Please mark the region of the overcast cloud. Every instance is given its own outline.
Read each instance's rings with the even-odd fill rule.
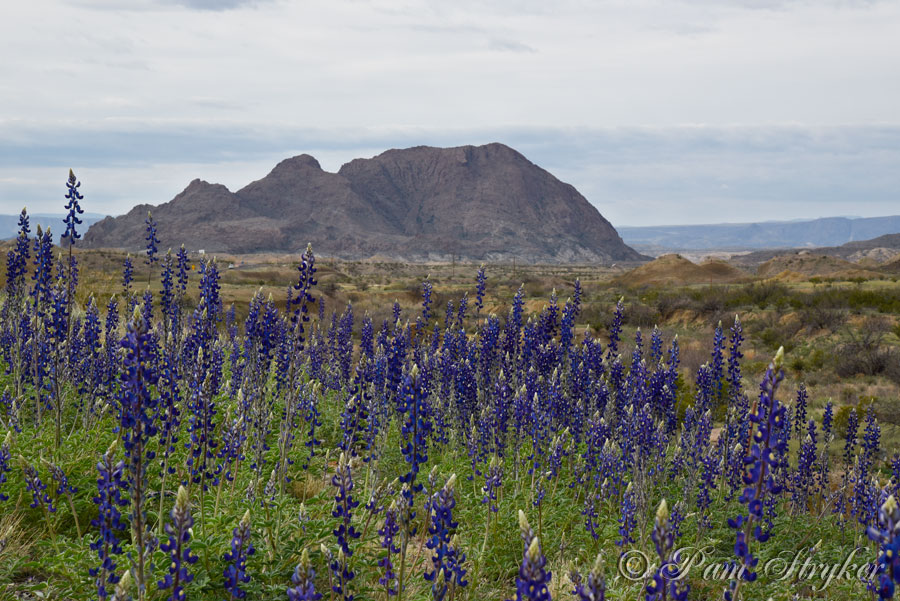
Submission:
[[[313,153],[329,171],[358,156],[371,156],[391,147],[505,142],[580,190],[616,225],[632,225],[899,213],[900,176],[900,3],[883,1],[676,0],[436,1],[122,0],[31,0],[6,7],[0,25],[5,58],[0,64],[0,212],[61,210],[65,171],[72,166],[82,180],[88,211],[119,214],[138,203],[168,201],[196,176],[236,189],[265,175],[278,160],[299,152]]]

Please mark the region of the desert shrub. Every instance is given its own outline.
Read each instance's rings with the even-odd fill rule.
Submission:
[[[847,404],[840,406],[835,413],[834,422],[835,433],[839,438],[844,439],[847,433],[847,427],[849,415],[851,410],[855,409],[860,422],[862,422],[869,407],[875,404],[876,398],[871,396],[865,396]]]
[[[624,316],[625,323],[632,326],[643,328],[651,328],[660,322],[660,315],[655,308],[643,304],[635,303],[626,308]]]
[[[701,302],[699,308],[702,314],[706,315],[715,314],[721,314],[726,307],[725,298],[720,294],[711,294],[705,297]]]
[[[869,317],[861,327],[847,330],[847,341],[841,345],[836,357],[835,372],[842,377],[861,375],[873,376],[881,374],[894,373],[900,358],[895,348],[891,348],[884,343],[884,339],[889,327],[887,321],[881,317]]]
[[[895,425],[900,425],[900,398],[886,398],[888,399],[883,399],[874,405],[879,422]]]
[[[866,309],[874,310],[883,313],[900,313],[900,291],[894,290],[865,290],[856,288],[850,290],[844,291],[846,296],[846,305],[851,308],[860,311]]]
[[[791,356],[788,364],[791,369],[799,373],[822,370],[825,367],[831,357],[825,350],[816,348],[806,354],[796,353]]]
[[[761,309],[765,309],[769,306],[783,306],[790,295],[789,290],[782,284],[775,282],[750,283],[743,287],[738,295],[737,294],[734,301],[739,301],[743,305],[754,305]]]
[[[834,331],[846,322],[846,312],[841,310],[820,305],[812,305],[801,308],[798,313],[798,317],[805,328],[810,332],[822,330]]]
[[[673,316],[676,311],[690,308],[691,303],[690,300],[682,296],[672,295],[660,295],[656,301],[656,311],[663,320],[667,320]]]
[[[796,330],[792,332],[785,331],[785,329],[780,327],[769,327],[759,332],[759,340],[766,349],[772,351],[776,351],[780,347],[784,347],[785,352],[789,353],[796,348],[796,342],[792,338]]]

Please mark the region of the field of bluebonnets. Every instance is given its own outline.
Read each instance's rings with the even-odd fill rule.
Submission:
[[[625,303],[612,304],[601,333],[575,330],[584,301],[580,283],[547,298],[540,311],[527,312],[521,287],[500,316],[484,311],[490,276],[483,267],[471,275],[471,291],[437,307],[431,280],[421,281],[421,304],[414,312],[395,304],[379,324],[348,306],[326,308],[317,292],[315,255],[308,248],[281,298],[256,293],[240,316],[220,296],[220,266],[212,259],[194,264],[185,251],[160,252],[153,217],[148,216],[142,269],[148,281],[134,281],[134,262],[124,260],[119,293],[102,302],[78,287],[79,183],[70,175],[62,247],[54,247],[51,232],[32,229],[23,210],[19,237],[8,252],[0,329],[3,369],[0,407],[0,596],[4,599],[200,599],[455,600],[470,599],[891,599],[898,570],[900,460],[881,444],[875,408],[844,410],[839,429],[833,403],[813,406],[803,385],[784,395],[786,360],[780,349],[752,382],[742,371],[744,333],[739,317],[714,329],[703,364],[687,379],[680,367],[678,339],[654,327],[624,337]]]

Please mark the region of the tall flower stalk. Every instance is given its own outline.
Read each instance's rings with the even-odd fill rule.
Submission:
[[[785,408],[776,398],[778,386],[784,377],[783,367],[784,350],[780,347],[764,376],[759,402],[750,415],[750,421],[755,425],[752,444],[744,460],[745,468],[743,476],[744,490],[739,498],[740,502],[747,505],[747,514],[739,514],[736,518],[728,520],[729,526],[737,531],[734,551],[741,567],[739,580],[731,582],[724,593],[725,601],[739,600],[742,583],[756,581],[757,575],[754,569],[759,561],[750,548],[751,538],[762,544],[769,539],[769,531],[763,528],[764,511],[767,500],[778,495],[782,491],[774,476],[774,469],[779,465],[786,446],[780,431],[785,427]]]
[[[172,589],[167,601],[182,601],[185,597],[184,587],[192,581],[194,577],[188,570],[189,566],[195,563],[199,558],[192,553],[188,544],[191,538],[191,528],[193,524],[193,519],[190,512],[190,505],[188,492],[183,486],[179,486],[175,504],[170,514],[171,522],[166,524],[165,529],[168,536],[168,542],[160,544],[160,549],[168,554],[170,561],[168,572],[163,579],[157,583],[160,590]]]
[[[550,601],[552,598],[549,587],[552,577],[552,573],[546,569],[546,559],[542,551],[540,540],[533,532],[523,511],[519,509],[519,523],[524,545],[523,559],[516,580],[516,601]]]
[[[98,507],[98,516],[90,525],[99,529],[99,538],[90,544],[91,549],[96,551],[101,563],[100,567],[91,569],[89,574],[95,577],[99,600],[104,601],[108,596],[107,586],[119,583],[119,577],[116,573],[117,565],[113,556],[122,554],[120,535],[127,527],[123,521],[120,507],[128,506],[128,500],[122,496],[128,485],[124,481],[125,461],[115,461],[117,441],[113,441],[107,452],[103,455],[97,465],[99,476],[97,480],[98,494],[93,500]]]
[[[140,601],[146,599],[146,566],[153,539],[147,527],[145,505],[148,488],[146,475],[147,462],[153,458],[153,453],[147,451],[149,442],[156,433],[157,400],[151,393],[151,389],[157,385],[158,377],[154,365],[153,339],[146,322],[136,307],[132,320],[127,327],[126,335],[121,342],[125,355],[120,385],[120,432],[125,451],[129,490],[132,506],[131,513],[132,537],[136,550],[134,575]]]
[[[248,509],[238,524],[234,529],[231,544],[231,550],[224,555],[227,565],[223,573],[225,588],[229,595],[229,601],[246,598],[246,591],[239,586],[251,581],[246,569],[247,558],[255,553],[255,549],[250,539],[251,535],[250,513]]]

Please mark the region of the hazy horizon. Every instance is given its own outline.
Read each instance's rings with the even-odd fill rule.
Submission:
[[[82,181],[87,211],[120,215],[136,204],[167,202],[196,177],[236,189],[262,177],[282,158],[306,152],[316,157],[327,171],[336,171],[343,162],[399,147],[506,143],[581,192],[615,226],[641,226],[807,219],[850,213],[864,217],[893,215],[900,199],[900,79],[889,76],[900,71],[900,3],[883,1],[803,0],[613,0],[591,3],[563,0],[552,5],[532,0],[438,2],[434,0],[336,0],[327,3],[257,0],[75,0],[38,0],[8,8],[0,25],[10,59],[0,65],[0,213],[16,213],[24,203],[37,212],[59,211],[70,166]]]

